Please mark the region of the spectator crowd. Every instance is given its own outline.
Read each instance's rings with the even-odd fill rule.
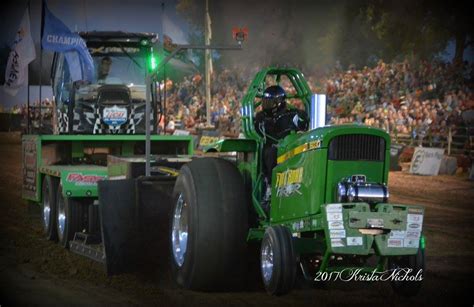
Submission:
[[[447,138],[449,128],[457,128],[464,125],[463,112],[474,109],[473,77],[474,69],[472,63],[455,64],[432,61],[386,63],[380,60],[374,68],[365,67],[358,70],[353,67],[347,70],[335,69],[325,76],[312,76],[306,77],[313,92],[326,93],[328,100],[328,123],[333,124],[340,124],[356,122],[384,129],[389,133],[409,135],[414,139],[419,140],[429,135],[435,146]],[[221,135],[238,135],[240,128],[240,114],[239,103],[258,68],[245,71],[241,69],[224,69],[212,75],[212,83],[211,124],[217,128]],[[203,82],[199,74],[191,78],[186,78],[180,83],[167,82],[167,130],[171,132],[175,128],[191,130],[204,126],[206,113]],[[283,80],[282,85],[288,92],[292,93],[292,87],[288,80]]]
[[[473,78],[474,66],[468,63],[456,64],[433,61],[402,62],[386,63],[380,60],[375,66],[358,69],[352,66],[345,70],[338,66],[328,73],[306,76],[311,89],[316,93],[326,93],[328,102],[328,124],[341,124],[355,122],[384,129],[392,134],[410,135],[414,139],[422,139],[428,135],[438,144],[446,139],[449,129],[459,127],[471,119],[463,118],[463,113],[472,115],[474,108]],[[216,70],[212,75],[210,122],[222,136],[238,136],[240,132],[240,103],[258,67],[244,68],[238,68]],[[189,131],[193,133],[206,126],[206,111],[204,81],[200,74],[184,78],[180,83],[170,80],[161,85],[166,95],[166,115],[159,124],[158,129],[172,133],[177,129]],[[35,121],[52,119],[52,103],[47,99],[40,103],[36,102],[30,110],[30,119]],[[282,86],[291,94],[293,90],[289,80],[282,80]],[[12,112],[26,114],[26,106],[14,108]],[[302,107],[301,102],[291,100],[298,107]]]
[[[330,103],[331,123],[337,124],[351,122],[357,122],[383,129],[393,134],[409,134],[415,139],[421,139],[428,135],[433,139],[436,146],[440,141],[447,138],[449,127],[456,133],[458,127],[464,125],[463,112],[474,109],[474,96],[472,91],[473,71],[473,66],[466,63],[458,65],[436,62],[429,62],[423,61],[416,64],[405,62],[388,64],[381,61],[374,67],[370,68],[365,67],[361,70],[336,71],[330,78],[324,80],[325,87]]]

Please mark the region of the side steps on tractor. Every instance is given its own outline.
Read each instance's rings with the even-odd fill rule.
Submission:
[[[99,212],[99,204],[98,199],[92,203],[88,205],[87,224],[87,231],[86,229],[82,232],[76,232],[72,241],[69,242],[69,247],[71,251],[75,253],[89,258],[93,260],[101,263],[106,265],[106,256],[104,246],[102,240],[100,231]]]
[[[106,263],[106,259],[103,245],[99,236],[95,235],[91,235],[86,233],[76,232],[73,240],[69,243],[70,250],[75,253],[89,258],[93,260],[104,264]]]

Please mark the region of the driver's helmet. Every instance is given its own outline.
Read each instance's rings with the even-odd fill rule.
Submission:
[[[265,89],[262,100],[262,108],[265,113],[272,115],[286,106],[286,92],[281,86],[277,85],[273,85]]]

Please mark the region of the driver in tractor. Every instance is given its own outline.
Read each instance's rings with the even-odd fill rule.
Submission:
[[[279,85],[269,86],[264,92],[262,99],[262,110],[256,114],[255,123],[255,127],[257,132],[264,137],[263,160],[263,170],[265,186],[265,194],[263,200],[264,208],[268,209],[271,195],[271,177],[272,169],[276,166],[277,158],[277,144],[279,140],[284,138],[292,131],[306,131],[308,128],[309,120],[306,112],[295,108],[288,107],[286,101],[286,91]]]
[[[102,58],[98,70],[98,78],[97,76],[98,82],[99,84],[103,84],[109,75],[112,63],[112,59],[110,57],[106,56],[107,57]]]

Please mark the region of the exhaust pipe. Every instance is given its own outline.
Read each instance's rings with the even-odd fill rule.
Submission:
[[[313,94],[311,98],[310,113],[310,130],[313,130],[319,127],[322,127],[326,125],[326,95],[324,94]]]

